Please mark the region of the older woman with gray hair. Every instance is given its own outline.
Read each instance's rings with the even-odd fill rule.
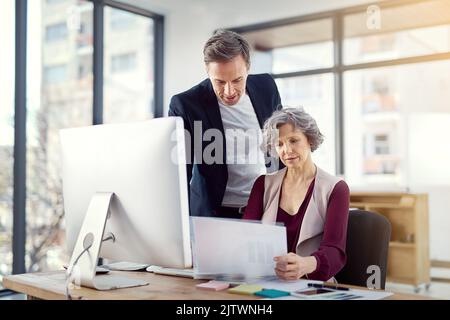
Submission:
[[[323,141],[323,137],[314,119],[301,108],[286,108],[275,112],[264,124],[265,146],[268,152],[279,157],[282,162],[286,167],[274,173],[260,176],[254,183],[243,219],[261,220],[268,223],[281,222],[286,226],[288,255],[273,257],[276,262],[275,272],[280,278],[289,280],[301,278],[305,276],[309,279],[326,281],[332,279],[345,264],[346,260],[345,250],[349,205],[349,188],[344,181],[326,172],[315,165],[310,154],[320,146]]]

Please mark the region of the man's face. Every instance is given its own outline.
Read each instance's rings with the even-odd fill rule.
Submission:
[[[241,96],[245,94],[247,75],[248,77],[248,69],[245,61],[241,55],[239,55],[234,58],[226,62],[210,62],[206,67],[207,72],[212,84],[215,93],[221,103],[228,106],[233,106],[239,101]]]

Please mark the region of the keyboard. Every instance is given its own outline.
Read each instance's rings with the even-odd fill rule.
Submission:
[[[160,274],[167,275],[185,277],[190,278],[194,278],[194,270],[192,269],[186,269],[168,268],[157,266],[151,265],[153,266],[149,266],[146,270],[149,272],[152,272],[156,274]]]

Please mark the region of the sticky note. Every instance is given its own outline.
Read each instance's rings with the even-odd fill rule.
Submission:
[[[290,294],[289,292],[272,289],[264,289],[261,291],[255,292],[254,294],[258,296],[270,298],[274,298],[286,296],[289,296]]]
[[[239,285],[239,286],[229,289],[228,292],[233,293],[247,295],[252,295],[256,292],[261,291],[264,289],[260,286],[256,285]]]
[[[210,281],[205,283],[197,284],[196,287],[200,289],[215,291],[218,291],[226,289],[229,287],[229,283],[221,281],[218,281],[212,280]]]

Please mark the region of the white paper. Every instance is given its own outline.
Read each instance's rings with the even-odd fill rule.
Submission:
[[[224,277],[249,279],[260,277],[275,276],[274,270],[275,266],[274,257],[287,254],[286,230],[284,226],[265,224],[233,219],[226,219],[203,217],[191,217],[192,229],[194,268],[196,274],[212,274]]]

